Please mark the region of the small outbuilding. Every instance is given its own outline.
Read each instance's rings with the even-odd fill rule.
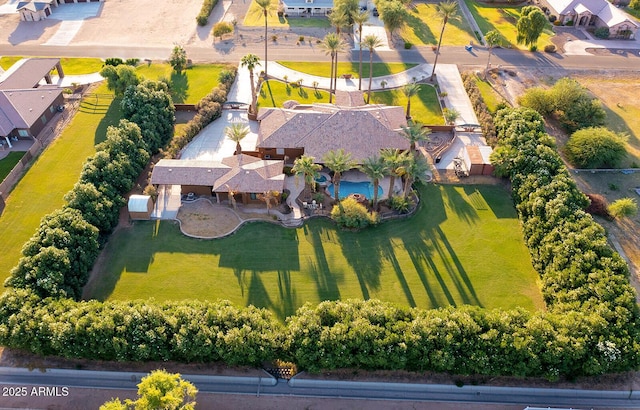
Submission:
[[[153,201],[151,197],[147,195],[131,195],[128,202],[128,207],[129,215],[132,220],[150,220],[153,209]]]
[[[466,168],[469,172],[469,175],[492,175],[494,168],[490,161],[490,155],[492,151],[492,148],[488,146],[483,146],[469,145],[466,146],[463,158]]]

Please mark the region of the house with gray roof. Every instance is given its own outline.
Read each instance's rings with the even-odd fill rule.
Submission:
[[[555,15],[562,25],[571,22],[577,27],[594,28],[605,27],[609,28],[610,38],[629,39],[635,38],[638,28],[638,23],[623,11],[618,8],[606,0],[540,0],[540,6],[547,6],[550,15]]]

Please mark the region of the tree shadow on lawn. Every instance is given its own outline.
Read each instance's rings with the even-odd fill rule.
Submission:
[[[436,36],[430,29],[428,25],[424,23],[421,19],[414,15],[408,12],[406,19],[406,23],[407,27],[404,29],[407,31],[412,31],[415,36],[422,41],[425,45],[433,44],[437,44],[437,40]]]
[[[118,98],[114,98],[108,106],[106,112],[98,113],[97,111],[96,114],[102,116],[102,118],[98,124],[95,132],[94,141],[95,144],[98,144],[106,140],[106,134],[108,126],[116,126],[123,117],[121,106],[122,99]]]
[[[188,92],[189,88],[189,81],[187,75],[183,72],[178,74],[174,70],[171,75],[170,93],[172,98],[173,102],[180,104],[185,102],[189,96]]]
[[[318,226],[311,226],[307,223],[303,227],[304,232],[312,245],[314,250],[316,264],[309,260],[309,264],[311,268],[309,274],[316,283],[319,300],[339,300],[341,296],[336,272],[331,272],[323,245],[324,240],[327,236],[336,233],[334,227]],[[344,275],[339,274],[340,278]]]
[[[387,247],[391,246],[390,242],[387,236],[383,235],[379,232],[366,232],[369,230],[378,230],[374,227],[370,227],[362,231],[356,232],[342,231],[338,232],[338,239],[344,256],[347,262],[352,268],[357,277],[364,301],[370,299],[370,290],[377,290],[380,286],[380,275],[382,271],[382,252],[383,246]]]
[[[501,185],[491,186],[483,186],[480,190],[477,186],[469,185],[465,185],[464,190],[475,210],[480,211],[488,210],[492,212],[496,218],[517,219],[517,213],[511,201],[504,201],[504,189]]]
[[[280,303],[271,299],[270,292],[266,289],[260,276],[260,272],[252,271],[248,297],[247,305],[252,305],[259,308],[264,308],[274,312],[277,317],[283,322],[288,317],[294,314],[300,304],[294,286],[292,287],[291,272],[284,270],[278,270],[278,286]]]
[[[442,196],[446,197],[446,205],[451,211],[456,216],[468,224],[475,224],[480,219],[476,210],[463,196],[460,191],[464,192],[464,187],[460,186],[452,186],[452,189],[447,190],[446,195],[443,191],[445,189],[441,187]]]

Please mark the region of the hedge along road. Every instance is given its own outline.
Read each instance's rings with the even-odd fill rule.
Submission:
[[[640,392],[630,391],[615,391],[473,386],[458,387],[454,385],[337,381],[300,379],[295,378],[288,382],[274,379],[265,373],[265,377],[239,377],[196,375],[182,375],[183,379],[190,381],[198,388],[200,394],[213,393],[234,394],[271,397],[286,396],[287,400],[294,398],[339,398],[412,402],[456,403],[470,409],[479,408],[474,405],[492,405],[492,409],[497,409],[496,405],[507,406],[514,409],[527,406],[604,409],[640,409]],[[31,371],[27,369],[2,367],[0,373],[2,389],[8,393],[24,386],[27,397],[33,397],[33,386],[59,387],[48,391],[62,400],[79,393],[76,389],[107,389],[135,391],[140,380],[146,373],[53,369],[42,371]]]

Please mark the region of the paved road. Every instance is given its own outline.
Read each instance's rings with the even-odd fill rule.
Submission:
[[[265,378],[253,377],[232,377],[197,375],[182,375],[182,377],[194,383],[201,393],[221,393],[269,396],[314,397],[384,400],[397,400],[421,402],[460,403],[533,406],[544,407],[623,409],[640,409],[640,392],[620,391],[569,390],[557,389],[496,387],[482,386],[465,386],[394,383],[332,381],[294,379],[288,383],[282,380],[278,381],[265,374]],[[109,372],[78,370],[52,369],[45,371],[31,371],[27,369],[1,367],[0,372],[0,384],[5,390],[22,386],[57,386],[61,389],[88,388],[136,390],[136,385],[145,374],[129,372]]]

